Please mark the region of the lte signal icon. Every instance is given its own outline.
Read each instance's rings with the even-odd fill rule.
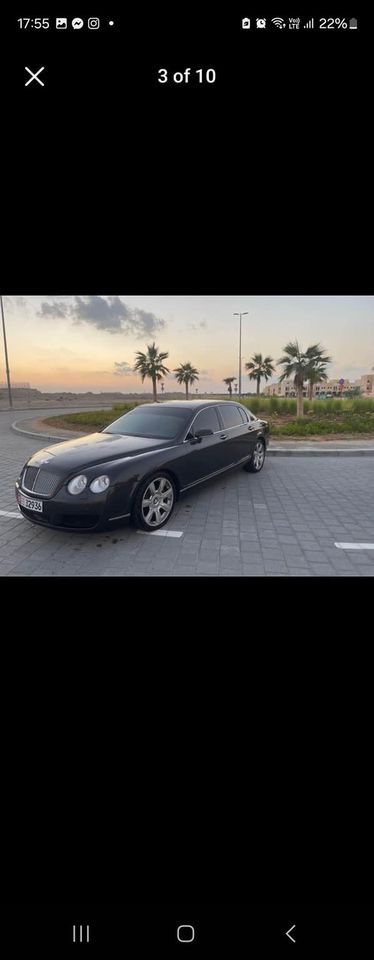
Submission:
[[[250,27],[250,19],[248,18],[243,18],[242,21],[242,29],[249,29]]]
[[[56,18],[56,29],[67,29],[68,21],[67,23],[67,18]]]

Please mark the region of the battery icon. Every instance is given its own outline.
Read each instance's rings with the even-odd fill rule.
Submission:
[[[349,29],[357,29],[357,19],[355,18],[351,18],[349,21]]]

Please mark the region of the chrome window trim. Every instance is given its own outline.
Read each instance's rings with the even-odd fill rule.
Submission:
[[[246,425],[242,422],[238,424],[231,427],[225,427],[219,432],[227,432],[231,430],[236,429],[239,427],[245,426]]]
[[[251,459],[251,455],[246,455],[246,456],[220,469],[202,477],[190,484],[180,489],[180,493],[194,486],[226,471],[242,463]]]
[[[244,426],[245,424],[242,420],[241,422],[237,424],[230,427],[224,427],[224,430],[226,431],[230,430],[238,428],[236,427]],[[239,411],[239,405],[235,404],[232,402],[237,408]],[[219,406],[221,407],[224,405],[222,404]],[[247,422],[250,422],[248,419]]]
[[[187,432],[186,436],[182,442],[185,443],[190,441],[187,438],[192,426],[196,419],[198,415],[208,409],[219,410],[219,404],[217,404],[198,410],[192,420]],[[222,427],[216,431],[214,431],[212,435],[219,434],[223,432]]]
[[[244,423],[247,422],[247,423],[250,422],[250,417],[253,416],[250,411],[246,408],[241,406],[238,406],[237,409],[239,409],[240,413],[241,411],[245,417]]]

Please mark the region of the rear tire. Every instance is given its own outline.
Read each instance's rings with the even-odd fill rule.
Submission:
[[[256,442],[251,459],[244,467],[244,470],[248,472],[258,473],[263,467],[265,460],[266,450],[265,443],[263,439],[259,438]]]
[[[169,519],[173,511],[176,499],[176,490],[175,485],[172,479],[168,474],[161,472],[157,472],[141,484],[137,493],[132,514],[134,522],[136,526],[149,532],[160,529]]]

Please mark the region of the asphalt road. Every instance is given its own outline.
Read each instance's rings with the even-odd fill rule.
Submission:
[[[269,457],[262,472],[257,477],[238,469],[202,486],[179,501],[163,536],[136,532],[131,526],[99,534],[67,533],[41,529],[20,517],[14,495],[14,482],[27,458],[43,445],[43,441],[12,432],[11,423],[20,416],[13,411],[1,411],[0,416],[0,575],[5,576],[277,576],[374,576],[374,530],[374,457],[312,456]],[[354,549],[336,547],[335,543],[362,544]]]

